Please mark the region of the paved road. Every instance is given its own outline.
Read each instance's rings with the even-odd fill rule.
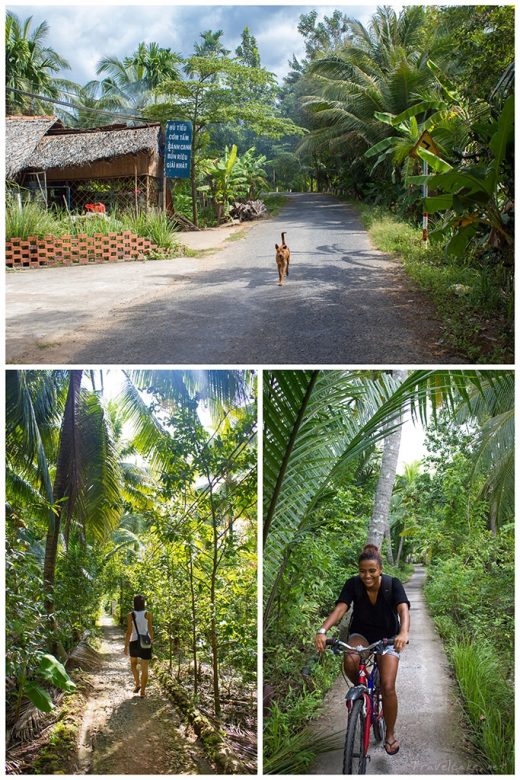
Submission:
[[[399,753],[390,758],[382,747],[371,744],[371,759],[366,774],[419,775],[448,775],[481,773],[474,756],[464,749],[464,735],[461,725],[461,707],[455,697],[454,686],[448,670],[448,663],[440,640],[427,612],[422,591],[426,571],[418,566],[415,573],[405,587],[411,606],[411,621],[410,644],[402,654],[397,681],[399,712],[396,733],[401,745]],[[345,720],[344,698],[346,685],[341,676],[328,693],[323,708],[324,714],[313,724],[316,731],[332,734]],[[342,774],[342,749],[323,754],[317,758],[310,770],[310,774],[331,775]]]
[[[459,356],[448,354],[439,346],[440,328],[426,299],[411,287],[398,264],[372,248],[352,209],[330,196],[294,194],[278,217],[255,224],[240,241],[233,241],[208,257],[106,266],[42,269],[7,274],[7,359],[9,363],[75,364],[336,364],[447,363],[464,362]],[[273,247],[283,229],[291,251],[291,274],[285,287],[278,287]]]

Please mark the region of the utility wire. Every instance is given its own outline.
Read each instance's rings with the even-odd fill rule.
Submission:
[[[103,109],[97,109],[80,106],[53,98],[43,96],[10,87],[6,87],[6,90],[12,92],[29,97],[59,105],[68,107],[76,110],[122,118],[133,119],[145,122],[149,122],[149,120],[141,116],[112,111],[108,111]]]

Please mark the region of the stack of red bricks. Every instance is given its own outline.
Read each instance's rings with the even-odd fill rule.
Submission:
[[[125,231],[120,234],[110,232],[108,235],[96,234],[92,236],[82,235],[75,236],[67,235],[60,237],[48,236],[44,238],[30,237],[26,240],[13,238],[6,242],[6,266],[10,268],[36,268],[44,266],[68,265],[80,265],[145,259],[153,251],[158,251],[156,245],[149,240],[140,237],[129,231]]]

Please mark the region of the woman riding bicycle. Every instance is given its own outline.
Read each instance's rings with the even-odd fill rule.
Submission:
[[[400,745],[394,733],[398,707],[395,685],[400,655],[408,642],[410,605],[401,582],[395,577],[390,578],[382,574],[382,559],[376,546],[367,543],[358,559],[359,575],[346,580],[335,607],[316,634],[315,645],[320,654],[325,649],[327,630],[338,623],[352,604],[354,608],[352,621],[349,630],[348,644],[352,646],[366,646],[381,639],[395,637],[394,644],[383,649],[378,654],[378,664],[381,682],[383,710],[386,727],[385,750],[390,755],[395,755],[399,750]],[[346,675],[356,685],[358,677],[359,655],[354,653],[344,653],[344,664]]]

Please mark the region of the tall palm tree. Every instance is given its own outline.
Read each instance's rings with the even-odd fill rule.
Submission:
[[[513,459],[514,445],[514,377],[511,371],[439,371],[414,371],[401,383],[384,374],[368,377],[365,372],[329,371],[284,371],[268,373],[264,385],[264,590],[265,598],[264,619],[268,627],[273,611],[277,593],[292,551],[315,522],[313,510],[326,493],[340,485],[349,464],[400,426],[404,409],[426,424],[430,418],[436,421],[439,407],[448,408],[454,416],[482,420],[474,467],[486,473],[489,495],[496,497],[497,523],[510,518],[514,491]]]
[[[61,87],[67,83],[57,78],[55,74],[70,67],[67,61],[51,48],[44,44],[49,31],[49,26],[45,20],[32,30],[33,17],[29,17],[22,21],[14,12],[8,10],[6,18],[5,44],[6,48],[6,92],[7,114],[53,114],[51,103],[11,91],[12,89],[58,99]]]
[[[383,441],[383,451],[380,474],[375,494],[373,511],[368,533],[368,542],[380,547],[384,537],[389,531],[389,517],[393,488],[396,476],[401,438],[402,427],[400,423]],[[400,370],[395,370],[391,373],[397,381],[402,383],[406,377],[408,371]]]
[[[121,514],[120,503],[120,473],[105,412],[98,396],[82,387],[82,370],[74,370],[63,372],[35,372],[9,371],[6,386],[6,439],[13,445],[8,460],[14,471],[19,470],[30,475],[34,485],[42,485],[47,511],[47,530],[43,568],[45,604],[51,627],[55,628],[54,611],[54,588],[56,564],[60,542],[66,550],[72,531],[85,543],[87,532],[91,537],[102,539],[117,526]]]

